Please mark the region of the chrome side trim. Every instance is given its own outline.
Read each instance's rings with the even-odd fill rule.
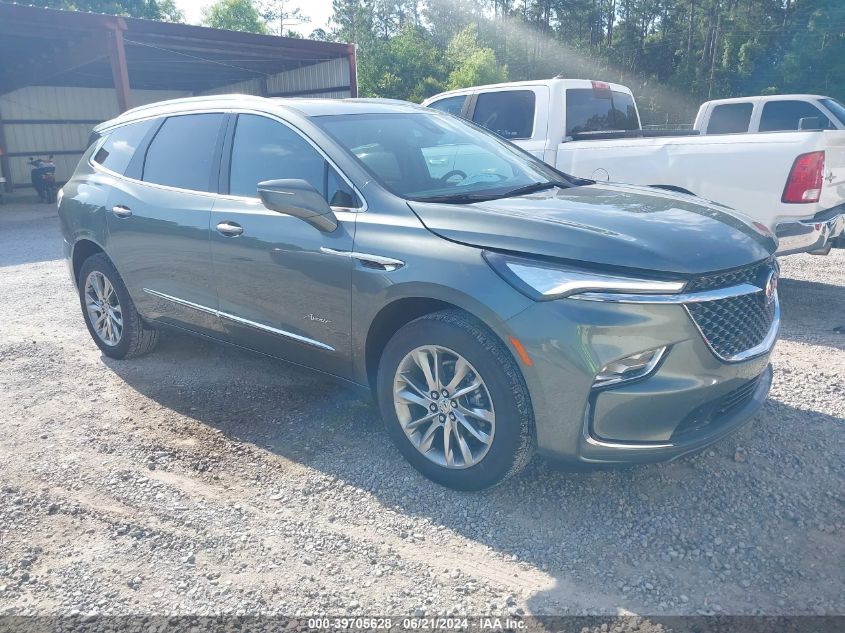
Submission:
[[[774,313],[771,327],[763,341],[757,345],[749,349],[730,357],[725,357],[717,353],[694,318],[685,305],[684,308],[692,322],[712,353],[720,360],[727,363],[733,363],[745,361],[764,354],[770,351],[777,340],[780,322],[780,312],[779,299],[776,293],[774,303]]]
[[[316,340],[283,330],[252,321],[224,312],[219,312],[220,317],[226,319],[245,325],[295,340],[322,349],[329,351],[335,351],[335,348]]]
[[[572,295],[568,299],[607,302],[628,303],[665,304],[681,304],[705,302],[761,292],[761,288],[752,284],[744,283],[735,286],[694,293],[668,294],[631,294],[591,292]]]
[[[278,335],[328,351],[335,351],[335,348],[319,341],[284,330],[239,317],[235,315],[217,310],[153,290],[146,288],[142,288],[145,293],[188,307],[225,319]]]
[[[216,309],[211,308],[169,295],[153,290],[147,288],[143,288],[143,292],[157,297],[163,299],[213,315],[220,316]]]
[[[354,259],[365,265],[368,263],[374,263],[381,267],[384,271],[391,272],[404,266],[405,262],[397,259],[383,256],[353,251],[344,251],[333,249],[326,247],[321,247],[319,251],[325,254],[332,255]]]

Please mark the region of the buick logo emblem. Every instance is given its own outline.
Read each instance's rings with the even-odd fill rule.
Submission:
[[[774,268],[768,275],[765,282],[764,289],[766,305],[772,304],[775,300],[777,295],[778,279],[778,271]]]

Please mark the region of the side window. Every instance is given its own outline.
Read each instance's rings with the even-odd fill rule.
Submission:
[[[457,116],[461,115],[466,99],[466,95],[448,97],[429,104],[428,107],[434,109],[452,114]]]
[[[142,179],[147,182],[196,191],[211,191],[212,164],[214,160],[218,137],[224,117],[224,114],[196,114],[170,117],[166,120],[153,139],[147,151],[144,166]]]
[[[122,175],[124,174],[135,152],[147,133],[154,125],[156,121],[149,120],[126,125],[115,129],[108,133],[106,140],[94,155],[93,160],[105,168]]]
[[[257,197],[257,186],[260,181],[282,179],[303,179],[323,194],[331,206],[358,207],[359,203],[350,187],[312,146],[296,132],[277,121],[257,115],[239,115],[233,140],[230,170],[229,194],[246,197]]]
[[[765,104],[762,112],[759,131],[763,132],[770,131],[777,131],[798,130],[800,119],[810,117],[818,117],[822,128],[828,128],[832,127],[828,118],[817,108],[811,103],[800,101],[770,101]]]
[[[533,133],[535,106],[535,95],[533,91],[527,90],[515,90],[483,93],[478,95],[472,118],[473,121],[508,140],[519,139],[530,139]]]
[[[753,103],[736,103],[715,106],[711,114],[707,127],[707,134],[727,134],[748,132],[751,117],[753,109]]]

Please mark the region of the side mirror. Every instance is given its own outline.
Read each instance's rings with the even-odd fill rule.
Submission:
[[[799,120],[799,130],[819,130],[823,129],[821,119],[818,117],[804,117]]]
[[[319,192],[305,180],[299,179],[284,179],[265,181],[258,183],[258,194],[265,207],[271,210],[302,219],[321,231],[329,233],[334,231],[338,225],[337,219],[327,202]]]

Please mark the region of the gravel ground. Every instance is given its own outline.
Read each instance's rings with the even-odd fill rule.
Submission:
[[[190,338],[167,335],[153,354],[129,363],[104,358],[89,338],[61,255],[58,222],[52,207],[8,205],[0,208],[0,592],[0,615],[113,614],[501,614],[845,614],[843,485],[845,426],[845,336],[832,330],[845,322],[845,250],[827,257],[793,256],[782,261],[783,330],[774,358],[775,383],[768,403],[753,424],[702,454],[670,464],[588,473],[566,473],[539,459],[523,475],[485,494],[460,494],[429,483],[408,466],[388,441],[374,407],[334,382],[270,360]]]

